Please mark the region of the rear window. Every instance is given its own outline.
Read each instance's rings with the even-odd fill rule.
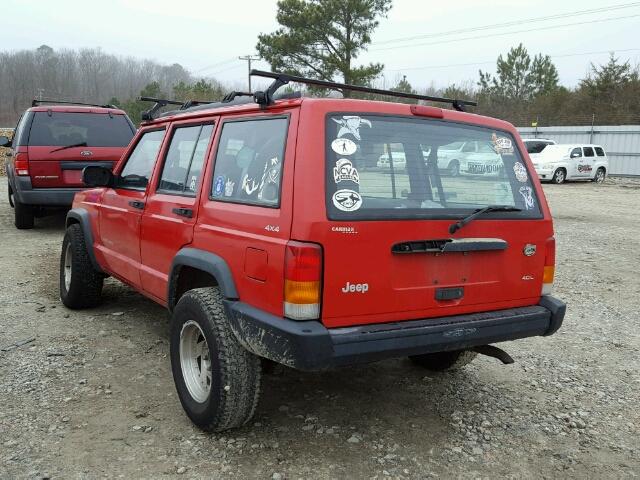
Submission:
[[[551,145],[547,142],[539,141],[524,141],[528,153],[540,153],[549,145]]]
[[[595,151],[598,157],[599,156],[605,156],[605,154],[604,150],[600,147],[595,147]]]
[[[595,156],[594,151],[592,147],[585,147],[583,148],[585,157],[591,157]]]
[[[328,218],[334,220],[453,218],[490,205],[503,205],[520,208],[521,212],[496,212],[487,216],[497,218],[540,218],[540,209],[530,175],[512,135],[504,131],[438,120],[371,115],[335,114],[327,118],[327,162],[326,177]]]
[[[134,132],[124,115],[115,115],[91,113],[47,112],[35,112],[29,136],[29,146],[64,146],[80,144],[90,147],[123,147],[128,145],[133,136]]]

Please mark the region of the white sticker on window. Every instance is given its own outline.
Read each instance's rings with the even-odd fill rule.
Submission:
[[[519,192],[522,196],[524,200],[525,204],[525,210],[529,210],[534,208],[534,201],[531,187],[527,186],[524,186],[520,187]]]
[[[332,198],[334,206],[340,210],[348,212],[355,211],[359,209],[362,205],[362,199],[359,193],[355,191],[347,189],[342,189],[335,192]]]
[[[352,140],[348,139],[338,138],[332,142],[331,146],[334,152],[341,155],[351,155],[356,152],[357,146]]]
[[[371,121],[362,118],[358,116],[343,116],[342,119],[337,119],[333,118],[333,121],[339,124],[340,128],[337,135],[338,138],[341,138],[346,135],[352,135],[357,141],[361,140],[360,129],[362,125],[368,126],[369,128],[373,127]]]
[[[224,189],[224,196],[229,197],[233,195],[233,194],[235,183],[229,179],[228,179],[225,184]]]
[[[343,181],[349,181],[354,183],[359,184],[359,174],[357,170],[353,165],[351,161],[345,158],[337,160],[336,165],[333,169],[334,179],[335,183],[337,184]]]
[[[524,183],[527,181],[528,177],[526,169],[522,163],[518,162],[516,162],[513,167],[514,172],[516,178],[519,182]]]
[[[514,150],[512,145],[512,141],[506,137],[498,137],[495,132],[492,135],[492,141],[493,147],[496,153],[500,155],[509,155],[513,154]]]

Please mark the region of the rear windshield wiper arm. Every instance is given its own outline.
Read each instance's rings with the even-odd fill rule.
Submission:
[[[87,146],[87,143],[85,142],[82,142],[78,143],[64,146],[51,150],[50,153],[51,153],[67,149],[72,148],[78,147],[82,147]]]
[[[505,205],[490,205],[481,209],[477,209],[471,214],[457,222],[450,225],[449,229],[449,233],[453,234],[465,225],[472,221],[476,218],[484,214],[489,212],[502,211],[521,211],[522,209],[513,206]]]

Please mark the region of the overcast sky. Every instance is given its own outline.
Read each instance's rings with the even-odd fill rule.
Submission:
[[[396,0],[388,18],[381,20],[369,51],[362,54],[358,61],[377,61],[385,64],[384,82],[390,88],[403,73],[414,87],[439,86],[478,80],[478,69],[494,71],[497,56],[522,41],[531,54],[540,52],[552,56],[564,85],[573,86],[586,74],[590,62],[606,62],[609,50],[635,65],[640,62],[640,44],[637,39],[640,23],[640,2],[614,0],[610,3],[593,0],[518,0],[456,0],[450,1]],[[203,0],[54,0],[2,0],[3,23],[0,32],[0,50],[32,49],[44,44],[57,48],[101,47],[107,53],[153,59],[165,64],[180,63],[195,75],[213,76],[225,82],[244,82],[246,78],[246,62],[237,61],[237,56],[254,53],[258,33],[276,30],[276,0],[239,0],[227,1]],[[545,21],[530,21],[538,17],[558,16]],[[421,38],[399,42],[395,40],[417,36]],[[256,67],[268,68],[268,64],[257,62]],[[583,14],[576,13],[597,9],[601,11]],[[455,35],[449,31],[468,30]]]

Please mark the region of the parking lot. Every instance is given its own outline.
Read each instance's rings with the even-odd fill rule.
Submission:
[[[220,435],[201,434],[184,415],[175,391],[169,363],[167,315],[163,309],[112,279],[106,281],[102,307],[86,311],[67,311],[58,300],[58,261],[64,226],[64,215],[37,220],[34,231],[17,231],[13,225],[13,213],[5,200],[0,204],[0,306],[0,474],[0,478],[152,478],[177,476],[188,478],[577,478],[620,478],[637,476],[640,471],[640,358],[640,276],[637,271],[640,248],[640,180],[608,179],[603,185],[587,184],[546,185],[545,189],[554,217],[558,244],[555,294],[569,304],[564,326],[554,337],[526,339],[503,345],[517,363],[505,366],[483,356],[460,372],[428,375],[403,359],[315,374],[283,369],[265,377],[263,399],[250,426]],[[4,200],[8,193],[3,180],[0,195]]]

